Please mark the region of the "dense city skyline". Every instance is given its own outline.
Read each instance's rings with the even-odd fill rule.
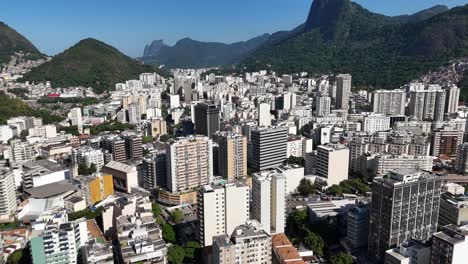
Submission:
[[[115,1],[110,5],[105,2],[82,1],[75,3],[67,3],[59,1],[37,2],[28,3],[28,8],[17,2],[11,2],[1,8],[0,13],[0,20],[19,31],[29,39],[38,47],[40,51],[48,55],[54,55],[61,52],[82,39],[89,37],[96,38],[114,46],[129,56],[138,57],[142,55],[144,46],[156,39],[163,39],[170,45],[183,38],[188,37],[197,40],[229,43],[246,40],[262,34],[291,29],[305,21],[312,1],[308,0],[296,0],[292,1],[276,0],[271,1],[262,0],[258,1],[241,1],[218,3],[211,1],[195,2],[173,1],[142,1],[137,6],[133,2]],[[455,6],[467,4],[465,0],[434,0],[428,1],[420,0],[407,2],[402,0],[394,1],[384,1],[359,0],[354,1],[373,12],[392,16],[396,15],[411,14],[438,4],[445,5],[451,8]]]

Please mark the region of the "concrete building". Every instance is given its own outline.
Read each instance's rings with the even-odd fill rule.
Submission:
[[[438,222],[439,226],[443,226],[451,224],[459,226],[468,224],[468,197],[463,194],[459,195],[455,195],[450,193],[443,193],[441,196],[439,215]]]
[[[130,193],[132,192],[132,188],[138,187],[138,183],[137,168],[133,165],[131,165],[115,161],[111,161],[102,168],[102,172],[112,175],[113,179],[113,184],[115,189],[123,192]]]
[[[150,133],[152,137],[156,137],[167,134],[167,130],[166,121],[162,120],[164,119],[156,118],[152,118],[151,121],[150,127],[151,131]]]
[[[17,204],[16,193],[15,178],[13,172],[6,168],[1,168],[0,171],[0,222],[10,222],[15,219],[15,215],[17,211]]]
[[[468,143],[464,143],[457,146],[456,158],[454,164],[454,170],[461,174],[467,174],[468,172]]]
[[[30,136],[34,137],[53,138],[57,136],[56,126],[52,125],[46,125],[44,126],[39,126],[32,128],[28,129],[29,135]]]
[[[451,87],[446,88],[446,99],[445,101],[446,105],[445,109],[445,113],[452,114],[457,112],[458,108],[459,101],[460,97],[460,88],[459,88],[455,85],[449,86]]]
[[[273,172],[264,171],[253,174],[252,189],[252,219],[255,219],[261,223],[267,233],[270,234],[284,233],[286,216],[285,212],[286,188],[286,177],[282,174]]]
[[[167,183],[167,188],[171,193],[182,192],[186,192],[194,188],[209,184],[213,181],[213,155],[212,140],[204,136],[189,136],[191,137],[179,138],[166,145],[166,149]]]
[[[298,136],[289,136],[287,140],[287,158],[292,157],[290,156],[299,157],[303,157],[303,141],[302,137]]]
[[[109,174],[102,174],[98,173],[91,176],[80,176],[74,179],[78,182],[78,184],[84,193],[86,200],[88,206],[91,206],[100,201],[101,201],[114,194],[113,176]]]
[[[20,162],[20,163],[24,162],[31,162],[35,160],[36,154],[34,147],[34,145],[29,143],[30,142],[22,142],[21,140],[17,139],[18,140],[14,140],[10,141],[10,148],[7,153],[9,161]]]
[[[466,263],[468,256],[468,226],[458,227],[454,225],[448,225],[443,227],[442,231],[433,234],[432,239],[431,255],[430,264],[440,264],[444,263],[455,264],[459,264]]]
[[[81,112],[81,108],[74,108],[72,109],[71,109],[68,115],[69,120],[70,119],[72,127],[73,126],[77,126],[79,132],[83,132],[83,121]]]
[[[271,237],[264,231],[262,225],[256,221],[252,220],[236,228],[230,237],[226,235],[218,236],[213,239],[213,263],[217,264],[226,263],[249,263],[268,264],[272,263],[272,250]]]
[[[408,114],[414,118],[421,121],[425,120],[432,121],[436,121],[443,120],[445,107],[445,103],[446,95],[445,90],[443,90],[437,85],[429,86],[426,90],[422,90],[414,91],[410,92],[410,103],[408,107]]]
[[[353,251],[357,249],[362,248],[367,246],[368,233],[369,229],[369,205],[359,205],[348,211],[347,215],[346,244],[350,251]]]
[[[141,136],[129,135],[124,135],[123,138],[125,141],[125,149],[126,159],[129,160],[137,160],[142,159],[143,155],[142,144],[142,138]]]
[[[159,187],[161,188],[165,188],[167,183],[167,177],[166,156],[166,152],[159,152],[143,159],[143,188],[149,190],[153,190]]]
[[[45,185],[57,182],[71,179],[71,177],[69,169],[63,167],[57,163],[49,160],[40,160],[32,162],[24,163],[22,165],[23,176],[22,174],[22,185],[23,189],[28,189]]]
[[[405,115],[406,98],[406,94],[405,90],[399,89],[397,90],[378,90],[373,92],[371,101],[372,107],[372,111],[377,114],[392,115]]]
[[[213,134],[220,130],[220,123],[219,110],[216,105],[212,104],[204,103],[200,103],[195,106],[195,122],[196,133],[198,134],[207,136],[211,139]]]
[[[425,264],[430,263],[431,252],[430,247],[416,240],[411,240],[401,244],[399,247],[387,250],[385,254],[385,260],[384,264]]]
[[[218,150],[218,165],[220,176],[224,177],[225,179],[232,180],[236,178],[241,178],[247,176],[247,138],[241,135],[228,132],[222,132],[217,134],[219,147]]]
[[[383,115],[379,114],[370,114],[366,116],[365,116],[363,120],[363,131],[371,134],[375,133],[375,132],[386,131],[390,129],[390,117],[388,116]]]
[[[78,256],[88,240],[88,233],[86,221],[84,218],[69,222],[65,211],[61,211],[49,218],[42,218],[37,220],[33,226],[33,232],[30,244],[31,259],[33,264],[50,263],[61,263],[78,264]]]
[[[411,170],[398,170],[388,174],[384,177],[378,177],[374,179],[372,186],[372,200],[370,214],[369,240],[368,253],[372,261],[383,261],[385,253],[388,249],[399,246],[405,241],[412,239],[427,241],[437,229],[441,189],[442,181],[441,177],[426,172]]]
[[[402,155],[398,155],[385,154],[381,155],[377,155],[375,158],[376,170],[376,174],[381,175],[386,175],[388,172],[399,169],[414,169],[428,171],[432,171],[433,163],[433,157],[429,156],[422,156]]]
[[[198,218],[200,222],[198,233],[202,246],[211,246],[213,242],[213,237],[221,235],[231,234],[237,226],[242,225],[250,218],[249,205],[250,200],[249,187],[245,184],[241,182],[235,182],[223,184],[217,183],[210,185],[205,185],[198,193]]]
[[[325,117],[330,115],[331,102],[331,98],[328,96],[320,96],[316,97],[316,114],[319,116],[323,116]]]
[[[137,103],[133,103],[129,105],[127,111],[127,119],[130,124],[139,124],[141,121],[141,114],[139,105],[135,104]]]
[[[258,107],[258,126],[263,127],[267,127],[271,126],[271,121],[272,119],[271,114],[270,112],[271,108],[270,104],[266,103],[260,103]]]
[[[349,110],[349,98],[351,93],[352,81],[352,76],[348,74],[339,74],[337,77],[336,99],[335,104],[335,109],[348,110]]]
[[[456,158],[457,154],[457,146],[462,145],[463,139],[464,131],[456,130],[449,127],[443,127],[445,128],[437,129],[433,130],[431,134],[431,155],[436,157],[440,157],[441,155],[445,155],[451,158]]]
[[[337,184],[343,181],[348,179],[349,157],[349,150],[346,146],[342,145],[331,145],[324,145],[318,146],[317,151],[317,174],[322,177],[327,178],[328,187]],[[339,164],[339,166],[336,165]]]
[[[101,149],[95,149],[91,147],[87,147],[74,148],[72,151],[72,159],[73,163],[79,165],[83,164],[89,168],[93,163],[96,167],[97,171],[100,171],[102,167],[104,164],[104,157],[103,153]]]
[[[112,154],[112,159],[113,161],[122,162],[126,161],[126,149],[125,140],[124,140],[119,137],[107,137],[102,140],[102,148]]]
[[[167,263],[167,247],[162,235],[162,231],[155,219],[151,210],[151,201],[147,195],[140,195],[127,201],[128,206],[124,206],[121,210],[122,214],[114,220],[115,224],[117,241],[120,246],[116,251],[117,263],[131,264],[134,263],[146,263],[163,264]]]
[[[284,127],[276,127],[270,128],[258,127],[251,131],[251,159],[250,157],[251,166],[255,171],[259,171],[272,168],[275,168],[281,165],[286,158],[287,152],[287,139],[288,129]]]
[[[290,241],[286,235],[282,233],[272,236],[272,253],[273,251],[272,258],[273,258],[272,263],[279,264],[293,263],[296,264],[305,264],[301,256],[298,251]]]

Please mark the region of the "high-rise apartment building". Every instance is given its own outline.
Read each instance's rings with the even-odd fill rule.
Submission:
[[[370,214],[368,255],[373,261],[382,262],[385,253],[388,249],[396,247],[411,239],[415,239],[424,241],[428,240],[437,229],[442,180],[441,177],[425,172],[413,170],[396,170],[383,177],[378,177],[374,179],[372,186],[372,200]]]
[[[339,74],[337,77],[336,99],[335,104],[335,109],[348,110],[349,110],[349,100],[351,92],[352,82],[352,76],[348,74]]]
[[[331,144],[325,145],[318,146],[317,151],[317,174],[322,177],[327,178],[327,182],[328,186],[336,185],[343,181],[348,179],[349,159],[349,150],[346,146],[338,144]]]
[[[457,152],[457,146],[463,143],[463,139],[464,131],[451,128],[449,126],[445,126],[445,127],[438,129],[433,130],[431,133],[431,155],[437,157],[442,156],[440,155],[445,155],[451,158],[456,158]]]
[[[205,185],[198,193],[197,202],[198,200],[198,218],[200,222],[198,233],[202,246],[211,246],[213,242],[213,237],[221,235],[228,235],[232,233],[236,227],[243,224],[250,218],[249,205],[250,200],[249,191],[249,187],[245,183],[239,182],[233,182],[224,184],[216,183],[209,185]]]
[[[123,162],[126,160],[126,147],[125,140],[124,140],[119,137],[107,137],[102,140],[102,148],[112,154],[112,158],[114,161]]]
[[[316,113],[318,116],[322,116],[325,117],[330,115],[331,102],[331,98],[328,96],[322,96],[322,95],[316,97]]]
[[[270,112],[271,108],[270,104],[266,103],[260,103],[258,107],[258,126],[263,127],[267,127],[271,126],[271,114]]]
[[[83,122],[82,117],[81,108],[74,108],[72,109],[71,109],[68,115],[69,120],[70,119],[72,127],[73,126],[77,126],[79,132],[83,132]]]
[[[243,177],[247,175],[247,138],[241,135],[237,134],[233,134],[229,132],[222,132],[218,134],[218,166],[220,175],[226,179],[231,180],[235,178]]]
[[[245,263],[268,264],[272,263],[272,245],[271,238],[263,229],[263,228],[259,222],[251,220],[236,228],[230,237],[227,235],[218,236],[214,238],[213,245],[213,263],[217,264],[228,263]]]
[[[1,168],[0,171],[0,222],[9,222],[13,221],[17,210],[16,189],[15,182],[15,178],[13,172],[6,168]]]
[[[451,87],[446,88],[446,97],[445,104],[446,102],[445,112],[449,114],[456,113],[458,109],[458,107],[460,96],[460,88],[459,88],[455,85],[449,86]]]
[[[128,135],[123,137],[125,141],[125,143],[126,159],[130,160],[130,159],[134,160],[141,159],[143,156],[142,143],[142,137],[140,136]]]
[[[406,92],[403,90],[378,90],[372,93],[372,106],[373,112],[377,114],[394,115],[405,115],[406,97]]]
[[[29,143],[30,142],[24,141],[24,142],[19,139],[14,139],[10,141],[10,148],[8,152],[8,157],[10,161],[21,162],[30,162],[35,160],[36,153],[34,147],[34,145]]]
[[[207,103],[200,103],[195,106],[195,123],[196,133],[200,135],[204,135],[210,137],[220,129],[220,123],[219,110],[216,105]]]
[[[370,114],[366,116],[365,115],[363,122],[363,131],[372,134],[376,132],[385,131],[389,130],[390,128],[390,117],[385,115],[379,114]]]
[[[285,207],[286,185],[286,177],[282,174],[270,171],[265,171],[257,173],[253,174],[252,189],[252,219],[255,219],[260,222],[268,234],[284,233],[285,225]]]
[[[167,178],[167,186],[168,190],[174,193],[177,192],[185,192],[197,187],[209,184],[212,182],[213,174],[213,163],[212,140],[204,136],[191,136],[184,138],[179,138],[167,144],[166,149]]]
[[[152,154],[152,155],[143,159],[143,180],[142,187],[148,190],[153,190],[159,187],[162,188],[166,187],[167,179],[166,156],[167,155],[163,152]]]
[[[133,103],[128,106],[127,115],[127,119],[130,124],[136,124],[140,123],[141,119],[141,115],[139,105],[134,103]]]
[[[440,86],[436,85],[430,86],[425,90],[419,90],[410,92],[410,103],[408,107],[408,114],[418,120],[423,120],[436,121],[443,120],[445,109],[445,104],[446,94],[445,90],[442,90]]]
[[[468,143],[464,143],[457,146],[456,159],[455,158],[454,168],[458,173],[463,174],[467,174],[468,172]]]
[[[287,139],[288,129],[284,127],[274,127],[270,128],[258,127],[251,131],[251,153],[250,164],[253,169],[257,171],[279,167],[287,157]]]

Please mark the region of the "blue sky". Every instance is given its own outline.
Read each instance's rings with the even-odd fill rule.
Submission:
[[[14,0],[2,5],[0,9],[0,19],[27,37],[43,52],[50,55],[58,53],[84,38],[94,37],[114,46],[128,55],[135,57],[141,55],[145,45],[156,39],[164,39],[166,43],[173,44],[178,40],[185,37],[206,41],[217,41],[229,43],[250,38],[265,33],[270,33],[280,30],[291,29],[305,21],[312,1],[308,0],[87,0],[71,1],[57,0],[35,1],[18,1]],[[354,0],[371,11],[388,15],[410,14],[437,4],[443,4],[450,7],[467,4],[468,0]]]

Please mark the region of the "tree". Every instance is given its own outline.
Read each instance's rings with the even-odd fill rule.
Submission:
[[[155,218],[159,216],[160,216],[160,215],[162,211],[159,205],[160,204],[158,204],[155,202],[153,202],[152,205],[152,212]]]
[[[308,231],[307,235],[304,240],[304,242],[305,246],[312,250],[318,255],[322,256],[323,254],[323,250],[325,246],[323,239],[319,236],[312,232]]]
[[[81,175],[90,175],[96,172],[97,172],[97,168],[95,164],[93,162],[89,167],[85,166],[87,165],[83,163],[78,166],[78,174]]]
[[[298,157],[292,156],[290,157],[284,161],[284,163],[289,164],[294,164],[304,167],[305,163],[305,161],[303,157]]]
[[[316,187],[309,179],[303,178],[300,182],[299,186],[298,186],[297,190],[300,194],[304,196],[309,195],[315,193],[316,189]]]
[[[331,264],[352,264],[354,261],[352,256],[348,253],[340,252],[339,254],[332,257],[331,260]]]
[[[197,259],[198,260],[201,247],[199,243],[195,241],[190,241],[186,243],[184,247],[185,254],[185,258],[184,262],[187,263],[197,263]]]
[[[29,131],[27,130],[22,130],[20,134],[21,139],[22,138],[27,138],[25,137],[29,136]]]
[[[177,209],[175,210],[171,213],[171,218],[173,222],[177,224],[181,223],[184,218],[184,215],[182,211]]]
[[[343,188],[339,185],[332,185],[331,187],[327,188],[325,192],[330,195],[339,195],[343,194]]]
[[[14,251],[10,256],[9,254],[9,256],[6,263],[9,264],[21,264],[32,263],[31,257],[28,248],[24,248],[22,249]]]
[[[167,242],[171,243],[175,243],[176,241],[176,235],[174,230],[172,226],[166,223],[165,222],[162,226],[162,231],[163,239]]]
[[[182,264],[185,257],[185,253],[184,249],[180,246],[176,245],[172,245],[168,250],[167,256],[168,260],[169,263],[174,264]]]
[[[143,144],[152,143],[153,141],[153,137],[151,136],[143,136],[142,138],[142,142]]]

